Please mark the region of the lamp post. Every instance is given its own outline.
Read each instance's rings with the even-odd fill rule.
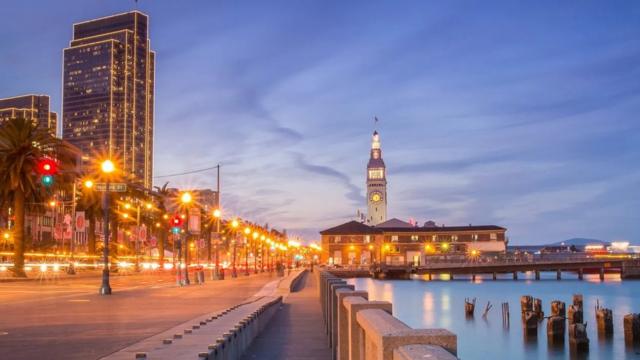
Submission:
[[[236,254],[237,238],[237,234],[236,230],[239,225],[238,221],[234,219],[232,222],[233,233],[233,237],[232,241],[233,243],[233,248],[232,269],[232,277],[235,278],[237,277],[236,260]]]
[[[115,170],[115,166],[111,160],[105,160],[101,165],[101,170],[106,178],[106,186],[103,198],[103,226],[104,230],[103,253],[103,257],[104,265],[102,273],[102,282],[100,290],[100,295],[110,295],[112,292],[109,281],[109,196],[110,176]]]
[[[257,253],[258,239],[259,235],[258,232],[254,232],[253,235],[253,248],[254,268],[254,274],[258,274],[257,261]]]
[[[215,266],[214,275],[212,279],[222,280],[223,279],[220,275],[219,268],[219,256],[220,234],[220,222],[221,212],[218,208],[213,211],[213,216],[216,222],[216,229],[215,250]]]
[[[192,201],[192,196],[190,192],[184,192],[180,197],[181,202],[187,211],[187,221],[185,222],[186,226],[184,241],[184,258],[185,268],[184,285],[190,285],[189,274],[189,268],[188,270],[189,265],[188,261],[189,247],[189,241],[188,222],[189,206]]]
[[[245,233],[244,240],[245,260],[245,275],[247,276],[249,275],[248,262],[248,246],[249,236],[252,230],[248,227],[247,226],[244,230],[244,235]]]

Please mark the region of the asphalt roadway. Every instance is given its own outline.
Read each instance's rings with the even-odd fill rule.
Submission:
[[[171,328],[195,317],[234,305],[256,293],[268,282],[276,279],[275,274],[266,273],[248,276],[241,275],[235,279],[228,278],[222,281],[206,281],[204,285],[176,286],[173,273],[112,276],[111,285],[114,293],[110,296],[97,295],[101,280],[96,276],[80,276],[75,279],[66,279],[45,282],[35,281],[0,283],[0,359],[97,359],[110,354],[143,339]]]

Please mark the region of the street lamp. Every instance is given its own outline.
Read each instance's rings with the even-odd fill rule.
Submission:
[[[245,235],[244,238],[245,261],[245,275],[247,276],[249,275],[248,264],[248,249],[249,235],[251,234],[251,230],[248,226],[244,230]]]
[[[220,223],[221,213],[220,209],[215,209],[212,214],[215,219],[216,223],[216,228],[215,251],[216,249],[215,256],[215,266],[214,275],[212,279],[222,280],[224,278],[220,276],[219,267],[219,256],[220,234]]]
[[[258,273],[257,264],[257,250],[259,233],[255,231],[254,231],[252,235],[253,237],[253,248],[254,268],[254,273],[256,274]]]
[[[236,278],[237,276],[236,261],[236,253],[237,239],[237,235],[236,231],[239,225],[238,221],[234,219],[231,224],[232,226],[234,235],[232,240],[233,244],[233,249],[232,270],[232,277]]]
[[[185,241],[184,249],[185,247],[184,256],[185,270],[184,285],[190,285],[189,275],[188,260],[189,246],[189,234],[185,233]],[[192,201],[193,198],[190,192],[183,192],[180,197],[181,204],[186,208],[188,214],[189,210],[189,205]],[[187,223],[186,227],[188,228],[188,218],[186,223]]]
[[[104,265],[102,275],[102,284],[99,292],[102,295],[110,295],[112,292],[109,282],[109,208],[109,188],[111,175],[115,170],[115,164],[110,160],[106,160],[102,162],[100,167],[102,172],[106,179],[106,186],[103,198],[103,222],[104,234],[103,257]]]

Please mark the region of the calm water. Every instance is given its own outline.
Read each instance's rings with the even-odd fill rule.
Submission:
[[[563,280],[557,282],[555,273],[542,273],[542,281],[533,281],[533,274],[520,275],[520,280],[514,282],[510,276],[494,281],[490,277],[477,277],[475,283],[469,278],[456,277],[455,281],[449,281],[446,275],[432,281],[419,277],[409,280],[375,280],[366,278],[348,279],[349,284],[355,284],[357,290],[368,290],[370,300],[384,300],[392,302],[394,315],[410,326],[416,328],[447,328],[458,335],[458,356],[464,360],[480,359],[484,360],[501,359],[567,359],[572,358],[568,348],[569,343],[567,334],[564,346],[552,347],[547,344],[546,320],[539,324],[537,339],[524,339],[520,317],[520,295],[529,295],[542,299],[545,316],[550,314],[550,301],[563,300],[568,306],[574,293],[584,294],[584,318],[587,323],[588,336],[590,340],[590,352],[584,359],[640,359],[640,348],[629,349],[624,346],[623,317],[627,313],[640,312],[640,281],[620,281],[618,275],[608,275],[605,281],[601,282],[597,275],[585,275],[585,280],[581,281],[571,274],[563,273]],[[602,306],[613,309],[614,321],[614,337],[609,339],[598,339],[594,308],[598,299]],[[477,298],[474,320],[467,320],[464,313],[464,297]],[[509,326],[503,326],[501,307],[501,302],[509,302],[511,315]],[[488,300],[494,305],[485,320],[481,315]]]

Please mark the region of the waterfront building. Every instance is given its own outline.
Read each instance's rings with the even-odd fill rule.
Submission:
[[[387,220],[387,191],[386,168],[385,164],[382,158],[382,152],[380,142],[380,137],[378,132],[374,131],[371,144],[370,157],[367,167],[367,176],[366,180],[367,194],[367,207],[366,222],[371,225],[376,225]]]
[[[134,11],[73,24],[73,37],[68,48],[64,49],[63,68],[63,138],[76,146],[88,157],[105,156],[118,160],[120,167],[135,181],[149,189],[152,185],[155,79],[155,53],[151,49],[148,27],[149,21],[148,16],[138,11]]]
[[[0,124],[7,120],[15,118],[23,118],[34,121],[40,128],[49,130],[54,136],[57,135],[57,114],[50,111],[50,99],[48,95],[41,95],[30,94],[0,99]]]
[[[392,219],[375,227],[356,221],[352,221],[321,231],[322,251],[321,262],[339,265],[367,265],[373,263],[381,263],[397,265],[404,264],[423,264],[429,261],[448,259],[460,259],[489,254],[501,254],[505,252],[507,240],[505,234],[507,229],[502,227],[493,225],[437,226],[432,222],[428,222],[423,226],[418,226],[396,219]]]

